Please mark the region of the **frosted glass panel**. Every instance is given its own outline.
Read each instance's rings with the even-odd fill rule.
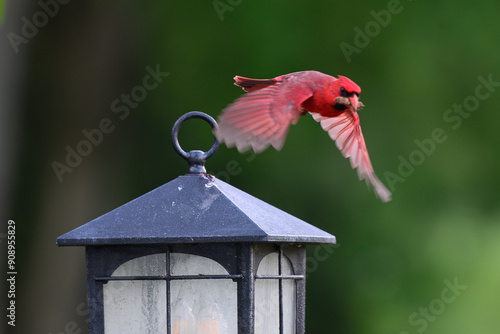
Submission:
[[[171,306],[172,334],[237,334],[237,284],[231,280],[223,280],[186,280],[180,281],[176,280],[171,282]]]
[[[174,279],[170,280],[171,326],[172,334],[237,334],[237,283],[230,279],[202,279],[203,275],[229,275],[224,267],[215,261],[201,256],[187,254],[173,253],[170,256],[170,273],[173,277],[180,275],[194,275],[195,279],[186,278],[180,279]],[[104,321],[106,334],[167,334],[166,310],[167,281],[161,280],[126,280],[114,281],[110,280],[103,286],[104,294]],[[166,264],[166,254],[155,254],[131,260],[121,265],[112,275],[116,277],[123,276],[165,276],[167,271]]]
[[[279,334],[279,281],[272,279],[258,279],[255,283],[255,334]]]
[[[283,322],[284,329],[283,333],[296,333],[296,281],[292,279],[283,280],[283,303],[284,307]],[[286,274],[293,274],[291,271]],[[285,267],[284,262],[282,267]]]
[[[104,324],[106,334],[166,334],[166,281],[109,281],[104,287]]]
[[[166,333],[166,282],[157,280],[151,281],[109,281],[103,286],[104,300],[104,325],[106,334],[134,334],[139,333],[154,334],[156,333],[161,334]],[[112,276],[158,276],[165,275],[166,271],[166,254],[155,254],[133,259],[123,264],[114,271]]]
[[[166,253],[161,253],[159,254],[154,254],[133,259],[124,263],[115,270],[111,276],[162,276],[166,274]]]
[[[190,280],[171,280],[171,306],[172,334],[237,334],[237,283],[230,279],[192,279]],[[173,253],[171,257],[171,275],[226,275],[229,273],[218,263],[210,259],[196,255]]]
[[[228,273],[222,265],[215,261],[204,257],[195,255],[180,253],[171,253],[170,259],[171,275],[227,275]]]
[[[255,334],[279,334],[279,279],[256,279],[255,286]],[[283,279],[283,333],[288,334],[294,334],[296,331],[296,282],[292,279]],[[257,271],[257,275],[279,275],[279,254],[276,252],[268,255],[261,260]],[[283,256],[282,267],[282,275],[293,275],[293,269],[289,260]]]

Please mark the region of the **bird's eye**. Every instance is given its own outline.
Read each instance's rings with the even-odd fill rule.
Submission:
[[[348,94],[345,88],[343,87],[340,88],[341,96],[343,97],[347,97],[348,95]]]

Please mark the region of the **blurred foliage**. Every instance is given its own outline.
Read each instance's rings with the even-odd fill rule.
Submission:
[[[195,109],[217,116],[224,107],[244,92],[233,86],[233,75],[267,78],[299,70],[317,70],[333,75],[346,75],[362,87],[361,99],[366,106],[360,113],[363,131],[375,170],[386,185],[388,172],[398,175],[401,162],[420,150],[415,141],[430,139],[435,128],[442,128],[446,136],[403,181],[394,183],[393,201],[384,205],[368,190],[317,123],[306,115],[291,130],[281,153],[270,149],[257,156],[222,147],[206,164],[209,171],[237,187],[337,236],[339,246],[307,276],[307,333],[484,333],[500,333],[498,314],[500,307],[500,177],[498,173],[500,140],[498,135],[500,92],[498,85],[456,128],[444,118],[447,110],[475,95],[481,77],[500,83],[500,27],[498,23],[500,1],[367,1],[345,2],[235,1],[106,1],[69,2],[21,51],[29,55],[24,66],[28,71],[20,98],[23,104],[20,158],[17,168],[15,202],[11,215],[21,222],[30,222],[30,226],[21,230],[26,277],[34,260],[51,264],[51,258],[38,258],[34,241],[41,228],[51,232],[40,248],[52,248],[56,237],[186,172],[187,166],[170,147],[170,130],[178,116]],[[59,184],[50,163],[65,160],[65,145],[75,146],[84,138],[81,131],[96,128],[104,117],[111,119],[116,128]],[[170,74],[122,120],[111,108],[112,102],[141,84],[149,66]],[[366,31],[367,23],[376,22],[374,15],[396,3],[401,10],[362,47],[347,60],[341,48],[341,42],[355,47],[356,29]],[[183,149],[207,149],[213,140],[208,125],[194,121],[183,125],[179,138]],[[435,315],[432,311],[448,282],[456,279],[467,288]],[[63,319],[71,319],[86,286],[72,287],[81,290]],[[56,332],[65,326],[39,319],[33,323]],[[47,274],[53,279],[64,280],[67,268],[62,266]],[[49,197],[65,200],[62,205],[46,205],[48,187],[52,189]],[[239,166],[236,173],[224,174],[232,160]],[[232,9],[219,13],[213,3],[222,3]],[[37,284],[36,278],[23,278],[23,287]],[[431,308],[431,318],[423,317],[420,308]],[[60,220],[62,210],[73,220]],[[54,254],[66,253],[69,249],[55,249]],[[64,209],[80,203],[77,211]]]

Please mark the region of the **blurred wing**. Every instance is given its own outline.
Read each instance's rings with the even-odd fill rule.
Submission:
[[[245,151],[251,148],[258,153],[264,150],[270,145],[279,150],[283,147],[290,124],[297,121],[301,113],[301,104],[313,94],[312,87],[297,80],[292,76],[276,81],[272,84],[263,84],[264,88],[256,89],[256,85],[246,88],[251,91],[244,95],[228,106],[219,117],[219,129],[215,135],[220,142],[225,142],[228,147],[236,146],[240,152]],[[243,78],[244,79],[257,81],[259,80]]]
[[[391,192],[383,185],[374,172],[369,156],[361,129],[359,119],[357,113],[352,113],[347,111],[336,117],[326,117],[316,113],[312,113],[313,118],[320,123],[323,129],[328,132],[329,136],[335,141],[336,145],[344,157],[349,158],[352,168],[357,170],[358,175],[361,180],[365,180],[368,184],[374,188],[375,193],[382,201],[386,202],[391,200]]]

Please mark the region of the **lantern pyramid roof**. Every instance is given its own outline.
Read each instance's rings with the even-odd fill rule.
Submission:
[[[232,242],[317,243],[333,244],[337,241],[334,236],[232,186],[225,182],[205,173],[183,175],[93,220],[59,237],[56,242],[58,246],[77,246],[131,244],[207,243]]]

